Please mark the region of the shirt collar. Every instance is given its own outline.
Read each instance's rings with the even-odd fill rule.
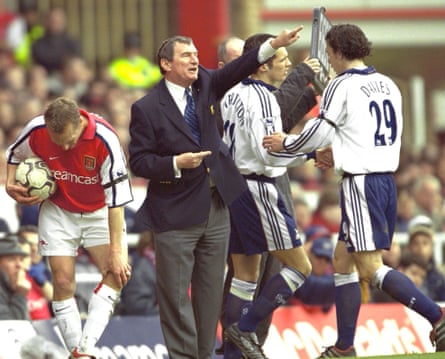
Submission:
[[[79,108],[80,115],[84,116],[87,120],[87,125],[81,136],[82,140],[90,140],[94,139],[95,134],[96,130],[96,125],[95,121],[91,118],[91,116],[86,110],[80,109]]]
[[[185,100],[185,89],[184,87],[173,83],[173,82],[166,80],[165,80],[167,88],[172,96],[175,100],[176,102]]]
[[[255,84],[266,87],[271,92],[276,90],[277,89],[275,86],[265,83],[264,81],[252,79],[253,78],[246,78],[242,80],[242,82],[244,85]]]
[[[368,66],[370,67],[356,68],[352,68],[347,70],[340,74],[340,75],[348,73],[352,74],[356,74],[365,75],[371,74],[376,72],[376,69],[372,66]]]

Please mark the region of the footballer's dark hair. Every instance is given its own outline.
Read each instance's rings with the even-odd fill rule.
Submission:
[[[364,33],[358,26],[350,24],[338,24],[340,25],[335,25],[326,33],[325,40],[335,53],[339,52],[348,60],[362,59],[370,55],[371,51],[372,43],[369,41]]]
[[[244,45],[243,50],[243,54],[253,49],[258,47],[268,40],[277,37],[273,35],[266,33],[258,33],[247,38]],[[271,64],[273,59],[277,56],[273,55],[272,57],[267,60],[266,64]]]

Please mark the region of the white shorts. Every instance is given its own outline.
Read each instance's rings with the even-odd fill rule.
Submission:
[[[249,255],[279,250],[286,250],[301,246],[302,244],[298,234],[294,217],[287,210],[284,204],[282,197],[275,184],[275,179],[253,174],[246,177],[247,183],[249,189],[239,196],[234,202],[229,205],[229,209],[231,218],[231,227],[229,253],[240,253]]]
[[[94,212],[82,213],[75,213],[67,211],[59,207],[49,200],[45,200],[40,207],[38,224],[39,234],[39,253],[44,256],[77,256],[78,247],[82,245],[86,248],[110,243],[109,227],[108,220],[108,209],[106,206]],[[123,238],[124,243],[127,238]]]
[[[373,251],[377,249],[390,249],[394,232],[397,213],[397,192],[393,174],[391,173],[371,173],[360,175],[348,175],[343,177],[341,184],[341,199],[342,221],[339,233],[339,240],[345,241],[349,252],[356,252]]]

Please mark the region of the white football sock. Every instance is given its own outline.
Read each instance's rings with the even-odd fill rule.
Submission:
[[[81,319],[77,304],[74,298],[71,298],[66,300],[60,301],[52,301],[52,307],[57,324],[65,343],[66,347],[70,352],[78,346],[81,337],[82,331],[81,323]]]
[[[106,327],[113,312],[115,304],[119,297],[119,293],[110,287],[102,283],[100,283],[94,292],[89,302],[87,319],[84,326],[79,346],[80,352],[85,353],[91,353]]]

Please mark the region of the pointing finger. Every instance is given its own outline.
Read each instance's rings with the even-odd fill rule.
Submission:
[[[210,151],[201,151],[199,154],[200,157],[203,158],[211,155],[213,153]]]

